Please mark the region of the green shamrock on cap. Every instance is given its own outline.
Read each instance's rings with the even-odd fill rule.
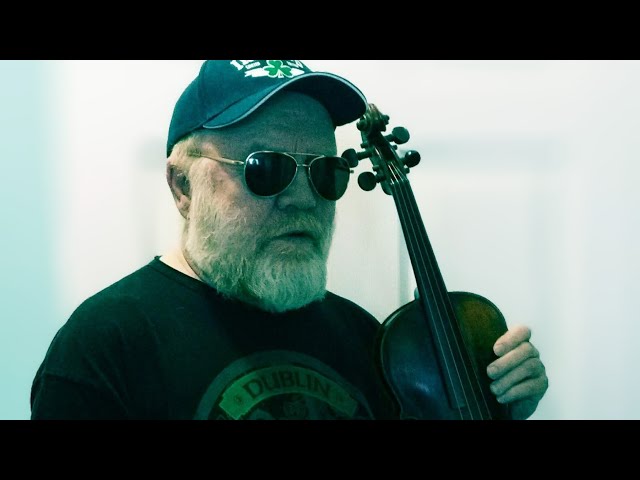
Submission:
[[[268,66],[263,67],[267,73],[269,77],[273,78],[277,78],[292,77],[291,67],[284,65],[282,60],[267,60]]]

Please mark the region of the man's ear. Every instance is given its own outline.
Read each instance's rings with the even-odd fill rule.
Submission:
[[[190,204],[190,186],[189,181],[185,173],[173,165],[168,164],[166,171],[166,178],[173,195],[177,207],[181,215],[186,219],[188,219],[188,215]]]

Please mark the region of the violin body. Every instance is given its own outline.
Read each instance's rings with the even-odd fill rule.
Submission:
[[[420,303],[416,300],[401,307],[388,317],[382,325],[377,352],[384,380],[399,406],[401,419],[435,420],[444,419],[474,419],[471,409],[454,405],[442,376],[442,367],[433,337],[427,324]],[[450,292],[449,296],[476,377],[487,401],[491,419],[510,419],[508,407],[498,403],[489,389],[490,379],[486,373],[486,367],[497,358],[493,351],[494,342],[507,331],[505,319],[496,306],[484,297],[469,292]]]

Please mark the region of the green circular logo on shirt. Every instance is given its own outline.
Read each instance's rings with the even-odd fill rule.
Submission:
[[[214,379],[201,401],[196,413],[195,419],[227,419],[231,420],[250,419],[373,419],[363,395],[326,365],[314,358],[294,352],[280,351],[269,351],[249,356],[233,362]]]

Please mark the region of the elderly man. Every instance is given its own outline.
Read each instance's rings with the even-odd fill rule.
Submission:
[[[349,163],[336,153],[335,127],[354,121],[364,114],[367,103],[362,93],[348,81],[332,74],[313,72],[299,60],[239,61],[205,61],[197,77],[185,90],[175,105],[167,143],[167,180],[179,211],[185,219],[181,247],[165,254],[83,302],[56,335],[36,376],[32,390],[32,418],[144,419],[398,419],[399,407],[385,384],[376,361],[376,339],[381,324],[358,305],[326,290],[326,266],[333,230],[336,201],[344,194],[350,177]],[[495,342],[496,360],[487,369],[497,401],[510,404],[512,419],[529,418],[547,389],[547,376],[526,327],[513,328]]]

